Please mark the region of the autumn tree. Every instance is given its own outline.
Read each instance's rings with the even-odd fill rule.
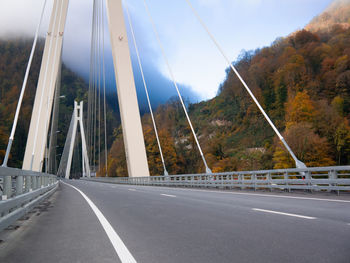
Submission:
[[[121,128],[117,128],[119,129],[115,129],[115,139],[111,148],[108,155],[108,176],[111,177],[127,177],[128,175],[126,162],[125,151],[122,134]]]
[[[297,92],[295,97],[294,98],[289,100],[286,107],[286,126],[288,127],[298,123],[305,122],[312,122],[315,115],[315,108],[311,99],[305,90],[300,92]]]
[[[335,164],[335,163],[331,156],[331,150],[327,141],[325,138],[322,138],[315,133],[310,124],[306,123],[299,123],[290,126],[284,134],[285,139],[299,160],[303,161],[306,165],[310,167],[323,166],[330,166]],[[290,168],[295,166],[294,162],[287,151],[279,141],[274,155],[275,166],[274,167],[275,169],[284,168]]]

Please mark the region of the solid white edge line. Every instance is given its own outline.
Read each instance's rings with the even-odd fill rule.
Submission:
[[[177,197],[175,195],[161,194],[159,195],[170,197]]]
[[[93,211],[97,217],[106,233],[115,250],[121,261],[122,262],[132,263],[136,263],[137,262],[132,255],[119,236],[105,217],[102,213],[92,201],[80,190],[76,187],[62,181],[60,181],[64,184],[69,186],[73,188],[81,194],[90,206]]]
[[[295,217],[299,218],[308,219],[317,219],[316,217],[312,217],[306,216],[295,214],[287,213],[275,211],[262,209],[256,208],[252,208],[252,210],[257,211],[268,213],[270,213],[282,215]]]

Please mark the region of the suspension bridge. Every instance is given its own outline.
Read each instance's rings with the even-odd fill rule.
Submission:
[[[146,0],[142,0],[156,39],[203,163],[203,174],[169,175],[159,138],[139,49],[127,1],[115,0],[94,0],[91,45],[88,101],[75,102],[63,152],[58,167],[56,163],[57,128],[60,92],[60,75],[62,48],[69,0],[55,0],[47,33],[22,169],[11,168],[7,165],[9,160],[20,111],[46,5],[45,0],[35,35],[3,163],[0,169],[1,188],[0,217],[0,262],[7,262],[349,262],[350,258],[350,166],[308,167],[296,156],[235,67],[231,62],[212,33],[189,0],[184,0],[189,8],[227,63],[295,162],[295,169],[212,173],[202,149],[159,35],[158,29]],[[106,88],[104,20],[107,15],[109,28],[128,172],[129,177],[108,178],[107,169]],[[135,49],[163,168],[163,175],[150,176],[130,56],[130,47]],[[81,143],[81,165],[82,175],[80,180],[70,180],[73,156],[78,139]],[[96,177],[97,170],[103,171],[102,177]],[[129,41],[126,28],[127,22],[130,29]]]

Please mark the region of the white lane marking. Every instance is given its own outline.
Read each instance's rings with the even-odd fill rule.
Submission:
[[[255,196],[266,197],[277,198],[294,199],[305,200],[324,201],[329,202],[348,203],[350,203],[350,200],[334,199],[318,198],[310,197],[306,197],[286,196],[282,195],[264,194],[243,193],[228,192],[220,191],[207,190],[193,189],[182,189],[178,188],[176,189],[168,187],[162,187],[163,189],[167,189],[177,191],[175,190],[186,191],[204,192],[208,192],[226,194],[238,195]],[[149,187],[154,188],[150,186],[135,186],[139,188],[144,187]],[[118,186],[123,187],[122,185],[118,185]],[[158,189],[159,191],[159,188],[155,188]]]
[[[295,217],[299,218],[308,219],[317,219],[316,217],[312,217],[306,216],[295,214],[287,213],[275,211],[262,209],[254,208],[252,208],[252,210],[257,211],[268,213],[270,213],[282,215]]]
[[[119,236],[105,217],[102,213],[92,201],[80,190],[74,186],[69,184],[62,181],[61,180],[62,183],[67,185],[73,188],[81,194],[90,206],[93,211],[97,217],[105,231],[108,237],[121,261],[122,262],[132,263],[136,263],[136,261],[132,255]]]
[[[309,200],[322,201],[333,202],[346,203],[350,203],[350,200],[332,199],[315,198],[309,197],[302,197],[288,196],[278,195],[262,194],[242,193],[227,192],[221,191],[206,190],[186,189],[181,189],[177,188],[177,189],[166,187],[167,189],[174,190],[188,191],[203,192],[208,192],[226,194],[238,195],[257,196],[264,197],[281,198],[292,199]],[[143,186],[146,187],[148,186]]]
[[[162,196],[173,197],[177,197],[175,195],[161,194]]]
[[[136,191],[136,189],[127,189],[130,191]]]

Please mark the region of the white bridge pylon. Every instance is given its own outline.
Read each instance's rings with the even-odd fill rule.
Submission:
[[[72,161],[75,142],[77,132],[78,124],[79,122],[81,138],[82,146],[82,163],[83,177],[90,177],[90,170],[89,159],[87,153],[87,148],[86,144],[85,133],[83,123],[83,102],[81,101],[79,105],[75,100],[74,105],[74,110],[72,115],[72,119],[70,125],[63,152],[61,159],[60,164],[58,171],[58,175],[69,179]]]
[[[123,11],[122,0],[106,0],[106,8],[111,41],[111,44],[119,103],[128,171],[129,177],[150,176],[149,171],[139,108],[136,91],[125,24]],[[53,99],[62,49],[63,39],[69,0],[54,0],[53,10],[52,10],[49,28],[46,39],[36,95],[32,115],[22,169],[41,172],[43,166],[45,149],[47,142],[47,137],[49,126]]]

